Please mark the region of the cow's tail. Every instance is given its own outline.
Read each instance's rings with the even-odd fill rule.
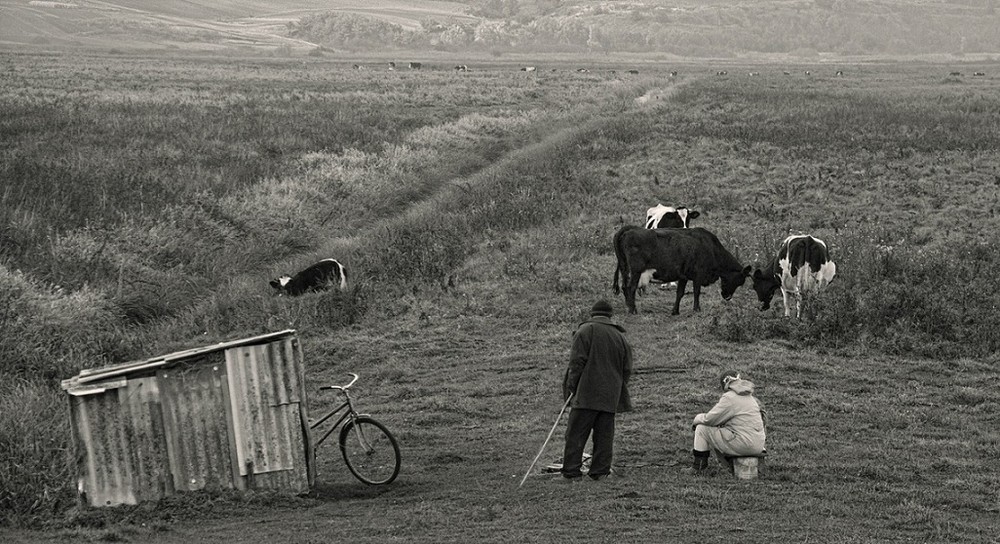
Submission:
[[[621,275],[622,286],[626,286],[629,280],[626,259],[623,245],[621,240],[625,231],[632,227],[624,226],[616,232],[613,238],[613,243],[617,261],[616,267],[613,278],[612,290],[615,295],[621,293],[621,288],[619,282],[619,278]]]

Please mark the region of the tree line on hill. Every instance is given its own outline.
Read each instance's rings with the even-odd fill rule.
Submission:
[[[846,55],[873,54],[953,54],[1000,52],[1000,0],[956,0],[937,2],[906,3],[883,0],[804,0],[800,2],[767,1],[681,7],[661,5],[595,5],[570,7],[560,0],[481,0],[468,10],[475,17],[449,20],[424,19],[416,31],[371,16],[334,12],[318,13],[289,24],[288,35],[330,48],[353,51],[434,50],[505,52],[652,52],[690,56],[730,56],[748,53],[785,53],[810,56],[823,51]]]

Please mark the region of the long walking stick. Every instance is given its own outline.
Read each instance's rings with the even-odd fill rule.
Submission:
[[[574,393],[570,393],[565,402],[556,420],[548,434],[538,453],[535,457],[521,481],[518,487],[521,487],[527,478],[535,464],[538,460],[543,452],[545,447],[550,439],[555,430]]]

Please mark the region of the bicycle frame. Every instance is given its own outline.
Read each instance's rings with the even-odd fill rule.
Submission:
[[[320,419],[310,425],[310,429],[314,429],[325,422],[345,408],[348,410],[313,444],[314,449],[319,447],[345,420],[355,420],[359,417],[368,414],[360,414],[355,410],[348,390],[358,379],[358,374],[350,373],[353,378],[349,384],[342,386],[325,386],[320,388],[320,390],[338,390],[344,395],[345,400],[341,405],[327,413]],[[370,449],[368,442],[363,433],[359,429],[359,436],[362,442],[362,446],[367,450]]]
[[[354,410],[349,398],[344,403],[329,412],[319,420],[310,425],[310,429],[314,429],[332,417],[345,408],[348,408],[347,412],[343,413],[339,419],[314,443],[314,449],[320,446],[347,418],[354,419],[359,415]]]

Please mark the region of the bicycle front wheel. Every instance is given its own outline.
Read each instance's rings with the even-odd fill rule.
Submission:
[[[339,443],[346,465],[354,476],[364,483],[374,485],[388,484],[396,478],[400,470],[401,458],[399,447],[395,438],[382,423],[368,416],[362,416],[344,424],[339,437]]]

